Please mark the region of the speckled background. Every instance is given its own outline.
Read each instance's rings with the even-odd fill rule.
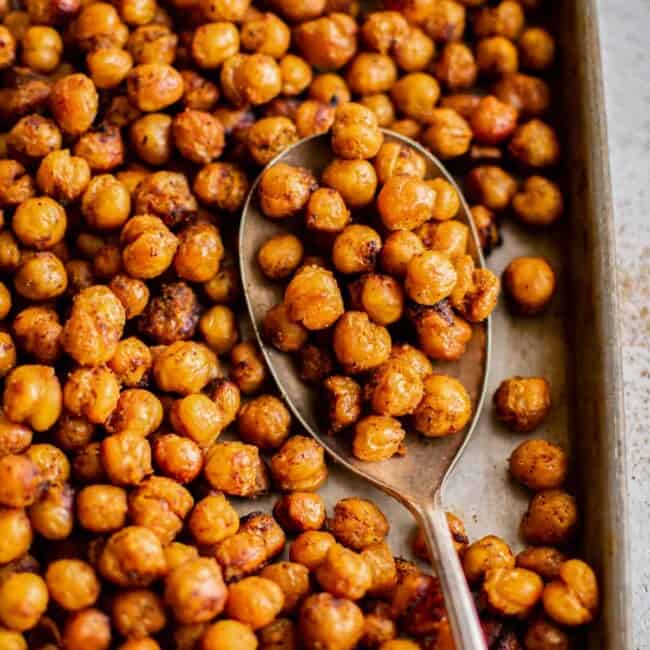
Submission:
[[[618,274],[628,456],[630,533],[632,557],[634,650],[650,650],[650,39],[650,0],[599,0],[598,5],[604,72],[617,242]]]

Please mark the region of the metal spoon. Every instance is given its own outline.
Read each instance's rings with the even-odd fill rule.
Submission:
[[[283,300],[283,286],[268,280],[261,271],[257,262],[257,251],[269,237],[301,227],[297,220],[270,220],[261,213],[257,200],[258,177],[251,189],[242,214],[239,237],[239,259],[243,286],[252,323],[262,352],[281,393],[295,416],[310,434],[341,464],[387,492],[408,508],[423,527],[434,566],[441,583],[453,634],[458,650],[482,650],[486,647],[485,640],[471,595],[448,528],[442,496],[446,481],[475,428],[485,395],[490,353],[490,322],[473,326],[473,335],[466,352],[458,362],[436,364],[436,370],[459,379],[470,393],[473,406],[473,417],[465,432],[436,439],[427,439],[415,433],[407,434],[407,455],[380,462],[361,462],[351,455],[349,437],[327,435],[318,416],[323,397],[320,388],[307,385],[299,378],[290,356],[266,344],[261,334],[261,324],[268,309]],[[317,178],[333,157],[329,133],[304,139],[287,149],[269,163],[268,168],[280,161],[312,170]],[[427,160],[427,178],[443,177],[455,185],[452,178],[438,159],[414,141],[390,131],[384,131],[385,141],[399,141],[417,150]],[[468,226],[471,234],[469,250],[477,266],[485,266],[477,234],[467,205],[461,194],[461,207],[458,219]]]

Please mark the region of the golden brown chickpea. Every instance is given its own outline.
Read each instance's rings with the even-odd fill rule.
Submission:
[[[453,258],[457,274],[457,281],[450,297],[451,304],[465,319],[471,322],[480,322],[486,319],[496,306],[499,290],[499,280],[489,269],[476,269],[473,260],[469,255],[460,254]]]
[[[381,646],[382,643],[394,639],[397,634],[397,628],[396,624],[391,618],[390,606],[386,603],[378,602],[373,604],[370,610],[365,613],[364,624],[364,633],[362,641],[363,646],[373,648]]]
[[[466,120],[470,120],[474,111],[478,105],[481,99],[481,96],[471,93],[455,93],[446,96],[441,99],[440,106],[442,108],[448,108],[454,110]]]
[[[535,315],[541,313],[546,308],[553,296],[556,284],[554,271],[548,261],[540,257],[518,257],[511,261],[504,271],[503,278],[504,287],[513,307],[517,313],[524,315]]]
[[[319,384],[332,372],[334,365],[334,361],[331,353],[327,348],[307,343],[298,350],[296,357],[299,377],[306,383]]]
[[[157,8],[155,0],[120,0],[118,3],[118,9],[123,20],[129,25],[141,25],[149,23],[154,19],[155,13]]]
[[[443,375],[432,375],[424,381],[424,397],[415,412],[413,420],[415,429],[427,437],[434,437],[443,436],[459,432],[465,427],[472,413],[472,406],[470,398],[464,386],[454,378]]]
[[[272,622],[284,607],[284,597],[282,589],[274,581],[261,577],[252,576],[230,585],[228,589],[228,599],[226,609],[228,616],[250,626],[254,631]]]
[[[206,164],[219,157],[224,149],[224,129],[218,119],[209,113],[203,111],[187,109],[174,117],[172,127],[174,142],[181,155],[193,162],[199,164]]]
[[[297,351],[305,344],[308,334],[305,328],[298,323],[293,322],[289,317],[287,307],[283,302],[268,310],[263,320],[262,327],[264,336],[273,346],[282,351],[286,352]]]
[[[453,264],[445,254],[436,251],[428,250],[414,257],[408,262],[405,283],[405,288],[409,297],[421,305],[434,305],[450,295],[454,288],[457,278],[457,274]]]
[[[258,448],[240,442],[219,442],[212,446],[207,454],[204,469],[205,476],[209,484],[215,489],[234,496],[255,496],[265,491],[268,486],[268,480],[264,463],[259,454]]]
[[[423,386],[422,379],[417,369],[398,359],[390,359],[374,370],[364,388],[364,395],[374,412],[380,415],[398,417],[413,413],[423,396]]]
[[[466,10],[463,5],[453,0],[440,0],[433,5],[433,10],[423,23],[424,31],[437,43],[447,43],[451,41],[457,41],[462,39],[465,29]]]
[[[387,329],[370,321],[366,312],[348,311],[337,322],[334,331],[333,346],[337,359],[348,373],[356,373],[365,372],[378,366],[389,357],[391,345],[391,338]]]
[[[199,7],[203,15],[210,20],[222,21],[241,22],[245,17],[250,5],[250,0],[210,0],[209,2],[206,0],[203,2],[199,2]]]
[[[0,68],[4,68],[12,64],[15,60],[16,48],[16,40],[13,34],[5,25],[0,26]]]
[[[421,122],[430,122],[433,116],[434,109],[440,94],[440,89],[437,81],[431,75],[421,72],[413,72],[402,77],[398,82],[394,84],[391,91],[393,100],[397,108],[408,117]]]
[[[96,173],[113,171],[112,170],[124,163],[125,151],[120,129],[113,125],[101,123],[95,130],[89,130],[80,137],[73,150],[75,155],[86,160],[92,171]]]
[[[3,398],[3,412],[8,419],[16,423],[24,423],[36,431],[45,431],[54,425],[61,412],[62,404],[62,394],[59,381],[52,367],[41,365],[19,365],[12,370],[5,379]]]
[[[18,454],[26,449],[31,443],[32,437],[32,433],[29,427],[10,421],[5,415],[0,409],[0,458],[12,454]]]
[[[241,207],[249,190],[249,183],[245,173],[234,164],[217,162],[206,165],[196,175],[193,188],[199,199],[208,206],[213,206],[229,212],[237,212]]]
[[[108,650],[111,640],[110,622],[107,616],[98,609],[89,608],[74,613],[68,618],[63,629],[62,642],[67,650],[85,650],[89,648],[96,650]]]
[[[258,646],[258,642],[256,637],[250,626],[235,620],[226,619],[222,619],[210,625],[201,639],[201,646],[202,650],[227,650],[235,647],[241,650],[256,650]]]
[[[74,37],[81,49],[88,51],[99,47],[112,45],[119,47],[124,45],[128,37],[128,29],[121,21],[118,13],[114,7],[108,3],[99,2],[85,5],[78,17],[73,31]]]
[[[159,63],[143,63],[134,67],[126,76],[128,98],[131,103],[143,112],[154,112],[166,108],[180,99],[183,93],[183,80],[179,72],[170,65]]]
[[[163,475],[167,476],[182,484],[187,484],[194,480],[202,470],[203,460],[201,449],[198,444],[186,437],[173,434],[165,434],[153,440],[153,457],[156,465]]]
[[[385,4],[387,9],[398,11],[411,23],[419,24],[426,20],[433,12],[436,2],[433,0],[388,0]]]
[[[522,519],[521,530],[523,536],[528,543],[557,546],[568,543],[575,535],[578,524],[578,510],[574,497],[561,490],[551,489],[538,492],[531,500],[527,511]]]
[[[507,569],[513,569],[515,566],[515,559],[510,548],[503,540],[498,537],[490,535],[478,540],[467,547],[463,556],[463,569],[469,582],[475,584],[481,582],[488,571],[502,568]]]
[[[269,395],[262,395],[244,404],[239,411],[237,421],[239,435],[244,442],[255,445],[262,449],[276,449],[282,445],[290,433],[291,417],[283,402],[275,396]]]
[[[262,211],[268,218],[279,219],[290,217],[304,208],[308,201],[312,192],[316,189],[316,181],[313,175],[307,169],[291,166],[285,163],[278,163],[272,167],[264,171],[259,184],[259,198]]]
[[[519,65],[519,58],[516,46],[509,40],[502,36],[494,36],[478,40],[476,51],[476,62],[481,73],[489,77],[501,77],[507,74],[517,73]]]
[[[28,67],[37,72],[46,73],[52,72],[59,64],[63,50],[63,43],[61,37],[57,31],[50,27],[38,25],[28,27],[22,36],[21,45],[21,59],[23,64]]]
[[[368,226],[357,224],[347,226],[335,239],[332,250],[332,261],[336,269],[341,273],[352,274],[368,272],[374,269],[376,259],[381,247],[381,239],[378,233]]]
[[[141,116],[141,112],[136,108],[130,104],[126,95],[115,95],[109,104],[104,115],[104,120],[103,127],[115,127],[119,128],[126,127],[136,119]],[[125,179],[129,176],[131,180],[128,184],[131,190],[134,189],[136,184],[148,173],[143,168],[139,168],[135,166],[131,166],[123,171],[118,173],[121,180],[127,184]]]
[[[96,116],[98,108],[98,96],[95,86],[90,78],[83,74],[77,73],[62,77],[53,84],[50,99],[50,106],[53,116],[62,130],[71,135],[80,135],[89,129]]]
[[[125,50],[115,47],[108,47],[95,50],[91,52],[87,55],[86,62],[91,78],[96,87],[102,89],[108,89],[116,87],[124,80],[131,69],[133,64],[133,60],[130,54]]]
[[[390,141],[383,144],[374,160],[374,164],[379,182],[385,184],[392,176],[406,176],[413,177],[417,179],[423,179],[426,172],[426,166],[424,158],[411,147],[400,142]]]
[[[306,650],[316,650],[320,648],[327,648],[331,650],[351,650],[356,647],[364,633],[364,618],[362,612],[356,604],[349,600],[336,598],[327,592],[311,595],[305,600],[300,610],[299,623],[300,634],[303,645]]]
[[[190,439],[203,448],[207,448],[214,442],[221,432],[223,425],[219,408],[208,396],[200,393],[194,393],[174,402],[169,412],[170,422],[175,432]]]
[[[122,528],[125,524],[127,512],[127,498],[126,491],[122,488],[110,485],[91,485],[81,489],[77,495],[76,506],[77,520],[83,528],[94,533],[108,533]]]
[[[377,198],[377,207],[384,226],[390,230],[411,230],[423,224],[433,216],[433,211],[436,201],[436,190],[425,181],[417,177],[405,175],[394,175],[387,179]]]
[[[353,59],[348,68],[346,78],[348,86],[352,92],[361,95],[368,95],[385,92],[391,89],[397,78],[397,69],[395,63],[388,55],[368,52],[361,52]],[[361,156],[366,158],[371,156]]]
[[[101,442],[101,456],[104,469],[111,481],[118,485],[137,485],[148,475],[153,473],[151,462],[151,451],[149,443],[140,433],[128,431],[108,436]]]
[[[350,92],[344,79],[339,75],[332,73],[325,73],[315,76],[309,88],[309,95],[311,99],[315,100],[327,105],[336,106],[349,102],[351,98]]]
[[[362,397],[361,388],[357,382],[350,378],[342,375],[333,375],[325,380],[323,385],[327,393],[328,405],[329,428],[332,433],[336,433],[353,424],[359,419],[362,409]]]
[[[222,568],[225,579],[228,583],[260,570],[267,562],[269,557],[264,538],[260,535],[253,531],[241,531],[224,539],[217,546],[215,554],[218,562]]]
[[[125,311],[121,303],[112,291],[104,286],[96,285],[83,290],[75,296],[70,316],[64,325],[61,337],[61,343],[66,352],[82,365],[99,365],[109,361],[114,355],[125,325]]]
[[[523,31],[518,41],[519,52],[521,59],[522,66],[531,70],[538,71],[542,71],[547,69],[553,64],[555,56],[555,43],[554,39],[548,31],[539,27],[529,27]]]
[[[19,267],[22,255],[17,242],[12,233],[8,230],[0,231],[0,269],[4,272],[15,272]]]
[[[544,586],[540,577],[534,572],[519,568],[494,568],[488,570],[485,575],[485,579],[482,588],[487,600],[489,608],[496,613],[503,616],[522,618],[526,617],[541,598]]]
[[[370,158],[376,155],[383,142],[383,136],[379,128],[375,114],[369,109],[360,104],[352,103],[347,103],[337,108],[332,129],[332,149],[337,156],[346,159],[359,159]]]
[[[133,524],[146,527],[154,532],[165,546],[170,544],[183,527],[184,520],[193,505],[193,498],[189,491],[173,480],[165,477],[152,476],[141,482],[129,496],[129,518]]]
[[[218,493],[206,497],[196,504],[188,520],[188,527],[193,538],[198,545],[207,547],[212,546],[237,533],[239,526],[239,516],[230,503],[222,494]]]
[[[535,547],[529,547],[519,553],[516,557],[516,566],[527,569],[536,573],[547,581],[553,580],[558,578],[561,565],[568,559],[566,555],[555,548],[540,546]]]
[[[130,195],[126,187],[113,176],[109,174],[104,174],[93,177],[82,196],[81,209],[87,223],[93,228],[99,230],[112,230],[120,227],[125,223],[129,216],[131,205]]]
[[[298,435],[290,438],[284,443],[280,450],[271,457],[270,464],[271,475],[278,488],[283,491],[316,491],[325,481],[327,477],[327,467],[325,463],[323,448],[313,439]]]
[[[539,439],[533,439],[521,443],[514,451],[509,460],[510,473],[515,479],[530,489],[536,491],[560,487],[564,482],[568,471],[566,453],[562,448],[545,440]]]
[[[0,558],[3,564],[14,561],[28,552],[32,542],[33,536],[30,521],[23,509],[17,509],[2,508],[0,511]]]
[[[9,629],[17,631],[23,631],[33,628],[47,608],[48,600],[48,591],[45,581],[37,574],[28,572],[11,574],[5,581],[0,584],[0,622]]]
[[[432,110],[430,120],[431,124],[423,134],[422,138],[423,144],[441,159],[448,159],[460,156],[466,153],[468,149],[473,136],[471,128],[464,118],[459,115],[455,110],[448,108],[440,108]]]
[[[538,119],[533,119],[517,127],[509,146],[509,151],[516,160],[525,165],[538,168],[555,165],[560,161],[560,147],[555,130],[544,122]]]
[[[215,354],[207,347],[193,341],[176,341],[162,350],[160,354],[154,358],[153,371],[155,382],[161,390],[168,392],[174,392],[186,395],[197,393],[210,381],[216,377],[218,368]]]
[[[197,223],[183,229],[179,234],[179,245],[174,260],[174,267],[178,276],[192,282],[206,282],[216,275],[223,255],[223,246],[219,231],[216,226],[209,223]]]
[[[351,160],[335,159],[323,171],[322,179],[323,184],[337,190],[343,198],[346,205],[352,209],[359,208],[369,205],[373,201],[377,185],[377,176],[373,165],[365,160]]]
[[[312,80],[312,70],[309,64],[302,58],[293,54],[286,54],[281,59],[279,63],[282,80],[282,94],[291,97],[298,95],[308,88]]]
[[[285,117],[268,117],[257,121],[248,131],[247,138],[247,146],[252,158],[260,165],[264,166],[298,139],[296,128],[291,120]]]
[[[599,599],[598,583],[594,572],[589,565],[577,558],[564,562],[560,568],[559,579],[548,584],[544,589],[543,598],[544,609],[547,615],[556,622],[562,625],[571,626],[583,625],[592,621],[597,610]]]
[[[152,364],[152,356],[148,346],[139,339],[135,337],[130,337],[121,340],[118,344],[115,354],[108,364],[109,368],[114,372],[121,384],[131,387],[139,385],[145,381]]]
[[[4,207],[13,206],[17,206],[34,195],[35,191],[32,177],[27,173],[25,168],[18,162],[14,160],[0,160],[0,205]]]
[[[242,49],[253,52],[268,55],[276,59],[282,58],[289,48],[290,40],[290,31],[288,26],[275,14],[268,12],[243,22],[240,34]]]
[[[215,305],[203,314],[199,322],[199,329],[207,344],[213,351],[219,355],[224,355],[229,352],[237,341],[239,337],[235,315],[233,311],[226,306],[222,305]]]
[[[230,368],[229,373],[230,377],[241,392],[247,395],[253,394],[259,391],[267,380],[267,371],[265,363],[257,347],[253,344],[249,342],[242,342],[235,345],[230,352]]]
[[[62,483],[68,480],[70,476],[70,464],[64,453],[59,448],[47,443],[34,444],[27,450],[26,455],[35,465],[42,481],[47,484]]]
[[[68,611],[76,611],[93,605],[99,596],[100,585],[94,570],[88,563],[75,559],[63,559],[53,562],[48,566],[45,578],[50,596],[56,603]]]
[[[63,149],[48,154],[41,162],[36,177],[37,184],[43,192],[57,200],[65,202],[77,199],[84,191],[90,179],[90,169],[88,163],[82,158],[70,155],[69,149]]]
[[[117,274],[111,281],[109,287],[118,298],[124,307],[127,319],[130,319],[141,314],[144,310],[149,300],[149,290],[146,284],[140,280],[128,276],[123,274]]]
[[[129,52],[136,64],[157,64],[170,65],[174,62],[177,52],[178,37],[168,26],[156,24],[150,24],[136,28],[130,35],[127,44]]]
[[[541,176],[533,175],[526,179],[520,191],[513,196],[512,204],[515,214],[524,224],[536,226],[543,226],[552,224],[561,217],[563,210],[563,200],[562,195],[556,183]]]
[[[543,114],[548,110],[550,103],[550,90],[546,82],[539,78],[520,73],[504,75],[492,88],[493,94],[501,101],[511,105],[523,115],[530,116],[535,116]]]
[[[17,354],[16,353],[16,347],[10,335],[5,332],[0,332],[0,377],[6,376],[16,365]]]
[[[470,121],[474,136],[477,142],[488,145],[496,145],[510,137],[516,128],[518,113],[516,109],[510,105],[501,101],[492,95],[488,95],[481,99],[472,113]]]
[[[153,591],[148,589],[131,589],[117,591],[112,606],[112,622],[119,633],[125,637],[139,639],[158,632],[165,626],[166,620],[164,605],[161,598]]]
[[[120,395],[120,388],[118,379],[112,371],[103,367],[92,367],[90,368],[78,368],[70,374],[64,386],[63,395],[63,402],[67,410],[74,415],[81,416],[96,424],[104,424],[117,406]]]
[[[73,461],[73,471],[75,479],[80,483],[86,484],[109,481],[104,469],[101,457],[101,442],[89,442],[77,452]]]
[[[335,323],[344,310],[342,296],[336,280],[331,272],[321,267],[313,265],[307,265],[299,269],[285,290],[284,300],[290,319],[301,324],[309,330],[317,330],[324,329]]]
[[[7,650],[28,650],[28,647],[24,638],[21,633],[4,628],[0,628],[0,645]]]
[[[324,500],[317,494],[306,492],[294,492],[282,496],[274,506],[273,513],[284,529],[294,532],[303,532],[309,530],[319,530],[324,525],[326,513]]]
[[[320,70],[336,70],[347,64],[356,52],[356,34],[357,28],[354,19],[348,15],[340,13],[333,13],[327,16],[304,22],[297,27],[294,33],[296,45],[302,56],[314,67]]]
[[[227,98],[238,107],[244,104],[258,105],[267,103],[280,94],[282,87],[282,74],[279,66],[273,58],[265,54],[254,54],[250,55],[242,55],[236,62],[233,72],[233,84],[232,89],[228,82],[228,69],[224,66],[221,74],[222,88]]]
[[[108,540],[102,551],[98,561],[98,570],[106,580],[120,587],[144,587],[165,574],[167,569],[165,558],[161,543],[156,535],[147,528],[140,526],[128,526],[115,533]]]
[[[311,194],[305,213],[305,221],[307,228],[319,233],[340,233],[350,221],[350,213],[346,206],[342,196],[338,191],[328,188],[320,188]]]
[[[361,35],[367,47],[371,50],[384,54],[388,54],[396,45],[404,40],[408,34],[409,28],[408,23],[404,17],[397,11],[377,11],[369,14],[362,26],[361,31]]]
[[[21,118],[9,131],[6,142],[8,153],[18,158],[28,160],[42,158],[61,148],[62,138],[61,132],[54,121],[36,114],[32,114]]]
[[[198,549],[194,546],[189,545],[178,542],[173,542],[164,548],[164,551],[169,571],[171,571],[185,562],[195,559],[199,557]]]
[[[421,240],[416,234],[406,230],[399,230],[391,233],[385,240],[383,247],[380,253],[380,264],[383,270],[394,276],[401,277],[405,277],[408,264],[414,257],[424,252],[425,248]]]
[[[94,276],[99,280],[109,281],[122,270],[121,250],[117,243],[104,243],[97,252],[92,264],[92,271]]]
[[[328,132],[333,123],[335,115],[335,107],[313,100],[306,100],[299,105],[294,118],[298,134],[301,138]]]
[[[352,307],[357,310],[366,312],[372,321],[381,325],[389,325],[399,320],[403,314],[404,306],[404,294],[400,284],[396,279],[389,276],[377,274],[366,274],[349,286]]]
[[[496,7],[486,7],[479,10],[475,16],[473,25],[475,35],[480,38],[492,36],[501,36],[514,41],[518,38],[523,28],[525,19],[522,7],[519,3],[513,0],[502,0]]]
[[[395,45],[394,52],[395,60],[399,68],[407,72],[417,72],[426,69],[431,61],[435,53],[435,47],[434,43],[424,31],[417,27],[410,27],[407,38]]]
[[[379,127],[387,127],[395,120],[395,112],[393,104],[389,96],[383,93],[368,95],[361,98],[359,103],[372,111],[375,114]]]
[[[432,359],[443,361],[452,361],[460,359],[465,352],[466,347],[472,336],[472,331],[468,323],[454,314],[448,303],[442,303],[440,307],[435,306],[431,308],[417,310],[413,316],[419,343],[423,351]]]
[[[564,630],[553,624],[543,619],[537,619],[530,624],[524,637],[524,647],[528,650],[570,650],[571,644],[569,637]]]
[[[172,120],[170,116],[160,113],[150,113],[133,122],[130,129],[130,139],[132,147],[140,159],[150,165],[158,166],[166,164],[170,159],[172,152],[172,140],[171,136]]]
[[[219,90],[216,84],[194,71],[189,69],[180,71],[184,84],[184,92],[182,100],[186,108],[203,111],[208,111],[212,109],[216,103],[219,97]]]
[[[323,561],[316,569],[315,576],[321,587],[336,597],[347,598],[351,600],[357,600],[363,597],[372,584],[372,573],[369,565],[361,555],[338,544],[333,544],[329,549]]]
[[[403,451],[403,441],[405,437],[405,432],[398,420],[385,416],[371,415],[363,418],[356,423],[353,444],[353,453],[356,458],[365,461],[379,461],[388,459],[395,455],[400,455]]]
[[[359,552],[369,546],[383,541],[389,530],[389,524],[386,518],[376,505],[369,500],[352,497],[339,500],[335,506],[334,515],[329,525],[331,531],[340,543]]]
[[[468,177],[468,190],[473,199],[490,209],[498,212],[506,209],[510,203],[517,190],[517,184],[513,176],[498,166],[490,165],[474,167]]]
[[[479,69],[472,50],[465,43],[455,42],[449,42],[443,49],[434,67],[436,78],[450,91],[455,92],[461,90],[470,88],[475,84],[478,74]]]
[[[294,562],[304,565],[311,570],[315,570],[324,559],[329,548],[337,542],[331,533],[320,531],[306,531],[298,536],[290,545],[290,559]]]

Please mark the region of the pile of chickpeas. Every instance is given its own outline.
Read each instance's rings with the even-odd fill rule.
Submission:
[[[425,437],[448,435],[463,428],[472,409],[463,386],[434,371],[435,363],[460,357],[472,330],[494,307],[499,282],[465,255],[467,228],[457,220],[459,196],[444,179],[426,179],[420,155],[411,148],[383,140],[379,126],[414,138],[451,166],[465,171],[465,187],[485,252],[500,243],[499,220],[507,214],[533,229],[550,225],[563,215],[562,196],[552,175],[560,157],[557,134],[547,119],[552,95],[544,78],[554,61],[555,39],[539,24],[545,0],[389,0],[371,11],[352,0],[140,0],[0,0],[0,648],[4,650],[298,650],[452,650],[453,643],[438,582],[418,565],[394,556],[386,540],[390,522],[365,498],[342,498],[329,512],[317,490],[328,480],[324,450],[297,430],[285,405],[274,393],[256,344],[240,339],[241,295],[234,255],[238,218],[253,179],[270,160],[300,138],[332,130],[335,159],[319,180],[309,171],[275,165],[264,174],[258,199],[269,218],[304,217],[305,241],[289,235],[260,249],[259,262],[270,279],[288,282],[284,302],[266,315],[265,333],[276,347],[296,355],[302,377],[328,389],[331,433],[350,436],[356,456],[371,461],[403,452],[404,417]],[[564,489],[568,463],[562,448],[535,438],[514,449],[509,472],[534,494],[520,531],[528,547],[516,556],[504,541],[491,535],[470,544],[461,521],[449,514],[450,529],[477,600],[490,649],[566,650],[575,646],[573,630],[596,616],[599,592],[593,570],[570,554],[579,521],[575,500]],[[540,257],[513,259],[501,281],[513,310],[528,317],[542,312],[555,292],[554,269]],[[551,408],[545,379],[514,377],[503,382],[495,396],[496,414],[512,431],[531,432]],[[238,515],[237,500],[273,492],[278,495],[273,511]],[[418,343],[394,343],[388,329],[405,316]],[[417,535],[413,552],[426,558],[424,539]],[[337,283],[347,277],[346,300]]]

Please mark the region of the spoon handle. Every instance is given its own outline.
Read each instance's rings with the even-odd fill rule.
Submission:
[[[487,650],[485,638],[470,591],[453,542],[444,510],[437,501],[423,506],[419,510],[421,522],[435,570],[440,580],[445,600],[445,604],[450,621],[456,650]]]

